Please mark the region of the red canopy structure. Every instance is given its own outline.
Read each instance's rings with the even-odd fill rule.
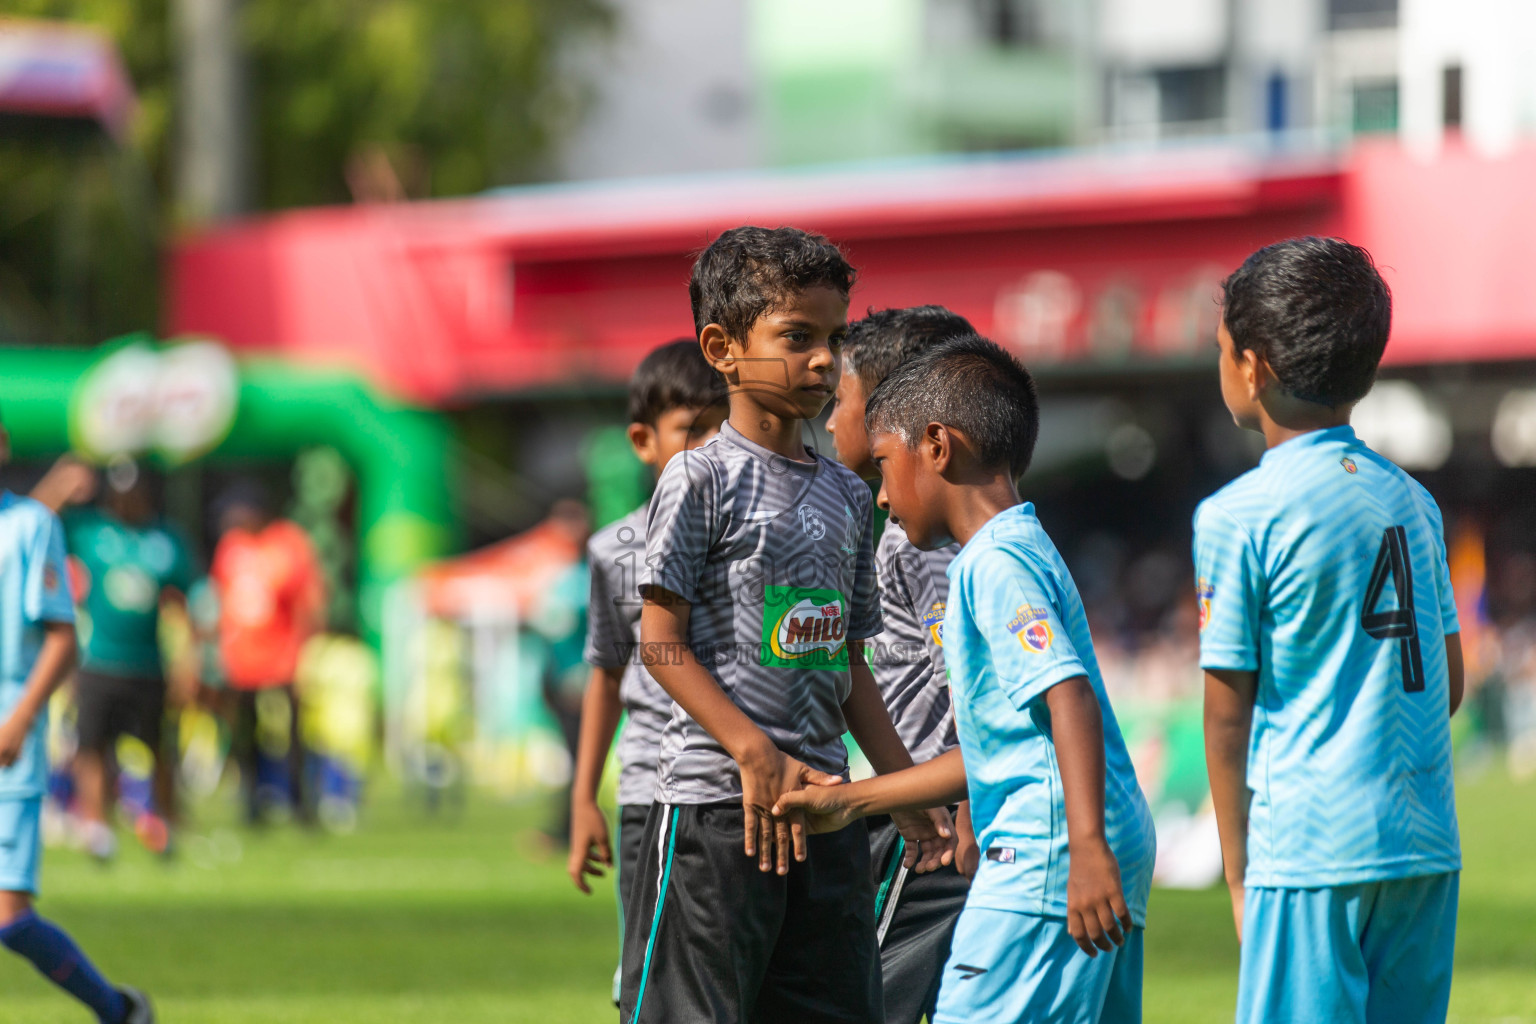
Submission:
[[[1370,142],[1343,154],[1261,152],[1230,145],[1156,151],[928,160],[860,167],[513,189],[465,200],[297,211],[232,226],[179,244],[173,254],[169,311],[172,332],[211,334],[238,348],[356,366],[398,396],[429,404],[448,404],[553,385],[619,383],[656,343],[693,332],[685,285],[692,255],[719,232],[740,223],[791,224],[824,232],[844,247],[860,272],[853,309],[939,302],[954,308],[1038,367],[1125,367],[1203,359],[1215,326],[1218,283],[1252,248],[1301,233],[1341,234],[1373,250],[1398,298],[1390,360],[1400,363],[1536,358],[1536,195],[1536,146],[1493,162],[1452,150],[1431,161],[1417,161],[1390,142]]]
[[[135,96],[114,44],[101,33],[86,26],[58,22],[0,19],[0,116],[96,123],[114,138],[121,139],[133,109]]]
[[[461,556],[435,564],[422,571],[423,603],[429,615],[470,620],[489,611],[511,611],[524,620],[533,614],[551,586],[585,555],[582,532],[557,518],[551,518],[518,535]]]

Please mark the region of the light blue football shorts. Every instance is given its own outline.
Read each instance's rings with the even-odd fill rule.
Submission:
[[[36,894],[38,890],[38,872],[41,854],[41,813],[43,801],[41,797],[0,798],[0,891],[23,892]]]
[[[1460,872],[1405,879],[1314,889],[1282,888],[1247,888],[1245,898],[1237,1020],[1241,1024],[1431,1024],[1444,1024],[1451,985]]]
[[[933,1024],[1139,1024],[1141,1017],[1143,955],[1143,928],[1133,928],[1122,947],[1089,958],[1071,938],[1064,918],[967,906],[959,917],[942,981]]]

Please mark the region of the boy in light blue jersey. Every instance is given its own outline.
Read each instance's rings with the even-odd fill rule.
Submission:
[[[1014,483],[1028,465],[1038,429],[1038,409],[1029,373],[996,345],[973,335],[942,344],[904,363],[870,395],[866,412],[871,455],[883,478],[879,501],[916,547],[928,551],[956,540],[963,546],[947,570],[949,589],[943,640],[960,746],[911,769],[866,781],[800,790],[780,797],[778,809],[806,808],[816,829],[836,828],[857,817],[968,799],[982,857],[956,928],[933,1019],[936,1024],[1087,1024],[1141,1020],[1142,947],[1155,846],[1152,821],[1101,678],[1081,599],[1063,560]]]
[[[64,930],[33,912],[41,850],[40,818],[47,781],[47,701],[71,670],[77,657],[73,605],[67,585],[63,529],[56,515],[39,502],[0,490],[0,944],[32,963],[47,978],[91,1009],[102,1024],[153,1024],[153,1012],[147,999],[135,990],[117,988],[105,980]],[[0,463],[9,455],[9,440],[0,427]]]
[[[1462,652],[1438,506],[1419,483],[1359,441],[1348,424],[1351,407],[1369,391],[1388,338],[1392,300],[1366,252],[1339,239],[1301,238],[1260,249],[1227,280],[1219,340],[1222,395],[1239,426],[1263,432],[1268,448],[1259,465],[1202,503],[1195,516],[1194,554],[1201,614],[1201,663],[1206,672],[1206,745],[1212,792],[1241,947],[1238,1022],[1444,1022],[1449,998],[1460,861],[1448,722],[1462,695]]]

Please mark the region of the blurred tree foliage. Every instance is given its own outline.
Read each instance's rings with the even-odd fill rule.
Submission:
[[[241,27],[247,58],[252,199],[257,210],[362,199],[454,195],[536,178],[562,128],[579,115],[582,94],[561,61],[561,43],[610,24],[605,0],[240,0]],[[95,25],[117,40],[140,104],[123,148],[89,131],[43,127],[21,132],[0,128],[0,342],[90,344],[124,331],[158,327],[159,243],[177,229],[173,188],[176,84],[172,0],[0,0],[0,15],[78,21]]]

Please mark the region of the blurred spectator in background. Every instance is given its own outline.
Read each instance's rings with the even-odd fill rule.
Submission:
[[[164,734],[168,694],[167,676],[159,640],[162,610],[173,606],[185,610],[185,596],[197,574],[185,543],[160,517],[151,483],[140,466],[125,458],[109,465],[97,505],[68,515],[66,527],[75,585],[82,658],[75,686],[77,748],[74,763],[77,803],[86,849],[99,860],[111,859],[117,848],[109,820],[116,793],[118,740],[126,734],[144,743],[153,758],[153,809],[145,809],[135,824],[142,841],[157,853],[169,851],[169,827],[177,821],[175,741]],[[183,688],[170,695],[171,706],[184,705],[192,696]],[[193,673],[173,673],[171,678],[193,683]]]
[[[214,554],[211,575],[219,600],[219,646],[226,680],[235,698],[232,754],[240,768],[246,820],[252,825],[264,823],[267,800],[261,775],[263,737],[274,747],[270,729],[258,729],[260,709],[280,695],[287,703],[287,749],[268,751],[286,762],[285,786],[295,814],[303,823],[313,822],[313,809],[309,801],[300,702],[294,684],[301,650],[308,639],[322,628],[325,598],[322,572],[309,538],[297,524],[273,516],[266,492],[254,481],[241,481],[230,488],[219,504],[220,539]]]

